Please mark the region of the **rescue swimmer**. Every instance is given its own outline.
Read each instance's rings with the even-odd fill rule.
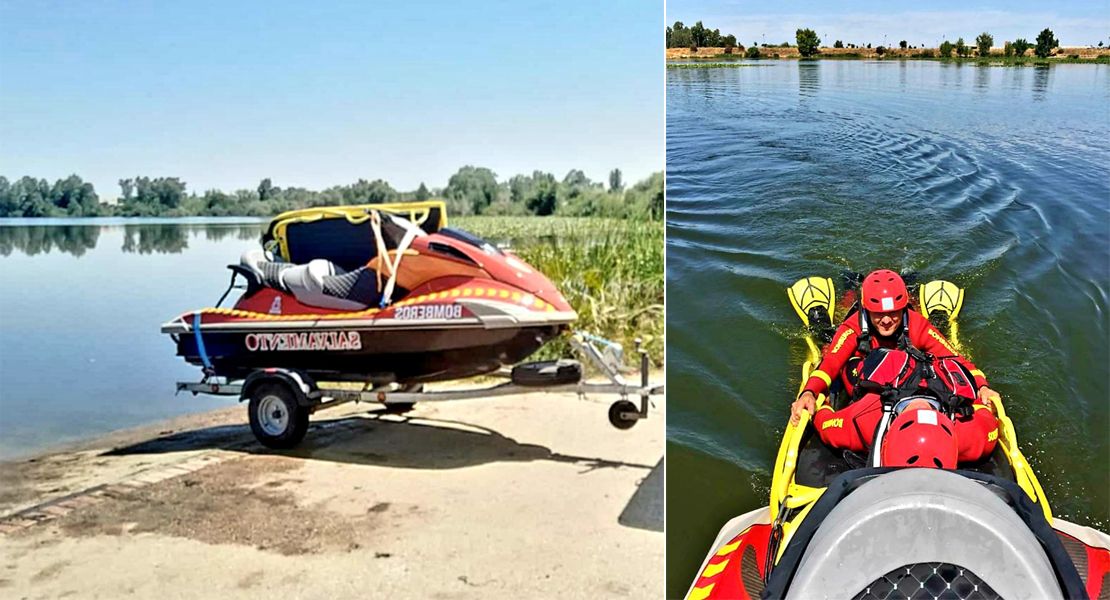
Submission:
[[[903,279],[893,271],[882,268],[867,275],[862,283],[858,310],[851,312],[836,331],[817,368],[812,372],[801,393],[791,407],[791,423],[796,425],[804,409],[814,415],[814,426],[824,442],[834,447],[859,451],[870,447],[875,428],[882,414],[878,394],[856,394],[855,386],[862,376],[878,384],[899,384],[898,373],[890,369],[890,364],[906,365],[908,351],[920,359],[936,357],[935,372],[950,374],[934,384],[940,390],[975,399],[950,426],[960,461],[973,461],[990,454],[997,436],[997,424],[991,410],[992,402],[1001,396],[988,386],[984,373],[955,351],[951,345],[924,316],[909,307],[909,294]],[[817,395],[827,392],[835,378],[840,378],[846,393],[856,401],[837,412],[829,404],[817,405]],[[884,445],[896,448],[904,444],[898,439],[913,440],[912,436],[901,436],[901,430],[893,429]],[[949,419],[931,407],[940,419],[922,414],[929,424]],[[925,408],[909,409],[903,405],[902,413],[916,415]],[[897,456],[912,457],[913,453],[895,452]]]

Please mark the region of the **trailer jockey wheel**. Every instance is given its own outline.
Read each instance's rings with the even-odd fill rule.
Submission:
[[[610,423],[615,427],[622,430],[626,430],[632,428],[638,421],[639,410],[634,403],[627,400],[621,400],[612,404],[608,413]],[[623,413],[635,413],[637,416],[629,417],[623,416]]]
[[[274,449],[287,449],[295,447],[303,440],[308,429],[309,411],[299,405],[293,392],[286,385],[275,383],[265,383],[259,385],[252,391],[248,407],[250,426],[257,440],[266,447]]]
[[[384,411],[388,414],[403,414],[415,409],[415,403],[389,403],[384,405]]]

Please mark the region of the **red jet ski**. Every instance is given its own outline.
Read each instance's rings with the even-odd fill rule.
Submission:
[[[240,276],[246,281],[245,292],[231,308],[210,307],[186,313],[162,325],[161,331],[175,340],[179,357],[204,368],[206,376],[240,379],[257,370],[268,368],[292,369],[319,379],[403,384],[458,379],[488,373],[524,360],[576,320],[577,314],[547,278],[513,254],[463,230],[448,227],[444,202],[426,202],[313,208],[284,213],[273,219],[262,238],[264,250],[245,253],[239,265],[232,265],[232,288]]]

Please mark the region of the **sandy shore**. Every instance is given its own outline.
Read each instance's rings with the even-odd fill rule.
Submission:
[[[496,399],[419,405],[407,415],[387,415],[374,404],[349,405],[316,415],[306,441],[294,452],[270,452],[252,440],[243,405],[125,432],[29,460],[0,464],[0,596],[12,598],[329,598],[515,598],[662,597],[664,580],[663,492],[664,399],[656,399],[652,416],[627,432],[611,428],[605,415],[613,397],[535,393]]]

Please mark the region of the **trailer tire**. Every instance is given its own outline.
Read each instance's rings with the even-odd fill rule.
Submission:
[[[628,419],[621,413],[639,413],[639,410],[635,404],[627,400],[620,400],[612,404],[608,412],[609,421],[616,429],[626,430],[635,426],[639,419],[635,418]]]
[[[257,440],[264,446],[274,449],[289,449],[298,445],[306,435],[309,422],[309,411],[299,405],[297,397],[286,385],[277,383],[263,383],[256,386],[251,392],[248,407],[250,427]]]
[[[583,368],[580,362],[573,360],[562,359],[553,361],[542,361],[526,363],[515,366],[512,370],[511,378],[513,383],[519,385],[537,387],[573,384],[580,382],[583,377]]]

